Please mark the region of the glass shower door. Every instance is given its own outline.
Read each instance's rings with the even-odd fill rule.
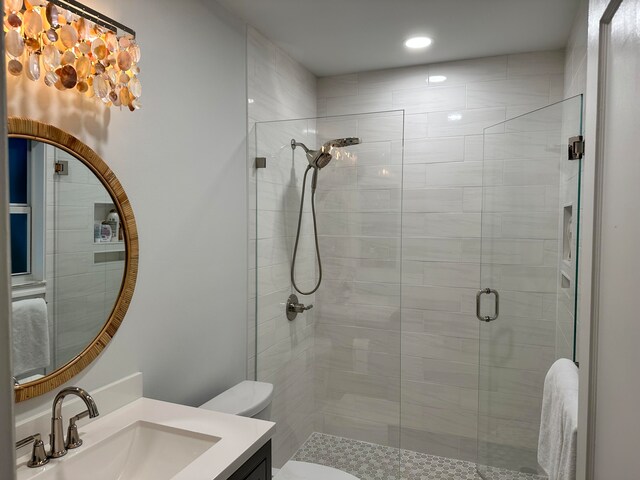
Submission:
[[[255,379],[275,385],[270,418],[279,425],[273,439],[273,466],[280,469],[290,460],[336,468],[362,479],[398,480],[400,467],[400,446],[401,334],[401,214],[403,178],[404,111],[387,112],[256,123],[255,157],[265,158],[266,167],[252,170],[252,245],[255,250],[253,302],[256,306],[253,324]],[[304,149],[316,150],[327,142],[347,137],[359,137],[360,144],[330,149],[332,159],[317,172],[315,211],[322,270],[317,259],[312,204],[314,173],[309,171],[304,192],[305,173],[316,155]],[[291,293],[308,309],[291,318],[285,306]],[[291,283],[293,252],[300,232],[295,264],[295,283],[302,293]],[[312,293],[322,273],[320,288]]]
[[[533,479],[538,472],[537,449],[544,376],[553,362],[560,357],[575,358],[575,343],[577,259],[579,236],[580,160],[568,160],[569,137],[581,135],[582,96],[577,96],[485,129],[482,196],[481,279],[477,312],[480,323],[479,347],[478,422],[477,469],[484,479],[504,478],[504,470],[531,474]]]

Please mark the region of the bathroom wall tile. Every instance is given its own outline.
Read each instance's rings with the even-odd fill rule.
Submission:
[[[503,181],[505,185],[517,185],[521,186],[532,185],[548,185],[553,186],[558,184],[558,163],[557,159],[549,160],[540,160],[538,156],[535,161],[529,160],[519,160],[505,161],[504,166]]]
[[[475,413],[467,411],[463,409],[447,408],[434,408],[430,406],[422,406],[409,403],[402,403],[402,415],[403,423],[408,423],[414,428],[434,433],[441,433],[472,438],[476,437],[477,421],[477,417]]]
[[[564,73],[565,54],[563,50],[557,50],[555,51],[534,52],[519,54],[513,54],[508,56],[508,73],[510,77],[515,76],[549,74],[560,74]]]
[[[316,326],[316,336],[319,341],[324,341],[329,342],[333,346],[391,354],[400,354],[400,338],[398,332],[385,331],[376,329],[319,323]]]
[[[477,340],[479,336],[479,326],[475,314],[467,313],[427,310],[417,310],[402,308],[402,332],[408,332],[425,333],[442,336],[473,339]]]
[[[387,92],[406,89],[413,89],[422,87],[426,84],[429,74],[429,65],[420,65],[411,67],[380,70],[360,73],[358,75],[358,87],[360,93],[381,92]]]
[[[346,417],[377,423],[391,425],[397,425],[398,421],[400,408],[399,402],[362,396],[350,392],[343,394],[334,396],[319,401],[319,407],[321,412],[331,415],[348,416]]]
[[[403,170],[403,186],[405,189],[426,187],[426,165],[422,164],[417,164],[413,165],[404,165]]]
[[[465,155],[464,157],[465,161],[484,161],[484,135],[478,134],[476,135],[469,135],[465,136]]]
[[[400,249],[400,239],[396,238],[356,237],[347,237],[320,235],[319,239],[321,248],[325,255],[329,256],[345,258],[382,259],[388,259],[390,260],[399,259]]]
[[[431,87],[425,86],[419,89],[401,90],[397,90],[392,93],[392,108],[403,109],[409,114],[450,110],[465,108],[465,98],[466,90],[465,86],[441,87]]]
[[[505,120],[506,111],[504,107],[490,108],[464,109],[441,112],[428,112],[428,133],[429,137],[462,136],[469,135],[478,135],[483,133],[483,129],[489,126],[494,125]]]
[[[358,116],[341,117],[317,118],[317,139],[319,144],[323,143],[328,140],[350,136],[354,137],[358,134],[357,130],[358,124]]]
[[[400,356],[396,354],[388,354],[384,353],[345,347],[338,347],[320,340],[316,342],[315,349],[315,365],[322,371],[345,371],[367,376],[400,378],[401,374],[401,367]]]
[[[353,96],[358,94],[358,78],[357,74],[349,74],[347,75],[342,75],[322,78],[318,79],[317,85],[318,89],[317,93],[318,97],[324,98],[328,98],[348,96]]]
[[[402,231],[404,238],[413,237],[445,237],[450,238],[465,237],[467,238],[480,237],[481,229],[481,215],[473,213],[407,213],[403,216]]]
[[[325,432],[381,442],[402,436],[405,448],[409,441],[415,450],[475,460],[476,390],[478,386],[478,361],[484,362],[480,384],[501,408],[482,413],[487,429],[498,428],[500,441],[516,443],[512,438],[521,434],[521,452],[535,450],[535,434],[543,373],[566,334],[555,320],[557,279],[552,274],[557,256],[557,209],[569,193],[559,194],[555,164],[561,152],[558,140],[548,134],[558,116],[535,115],[492,128],[485,150],[483,129],[553,101],[563,83],[564,63],[562,52],[540,52],[363,73],[356,77],[334,78],[335,89],[318,93],[318,104],[338,105],[339,95],[347,97],[339,108],[352,102],[356,109],[390,99],[394,107],[406,107],[404,152],[392,119],[356,126],[370,151],[357,151],[357,182],[344,182],[353,194],[320,197],[327,212],[344,214],[327,219],[327,230],[341,235],[321,237],[321,248],[326,259],[327,284],[317,298],[318,323],[384,331],[403,332],[403,343],[412,355],[373,351],[347,335],[346,344],[335,344],[343,335],[315,336],[316,350],[327,378],[344,370],[368,377],[393,376],[397,354],[402,354],[402,376],[410,407],[412,423],[406,422],[400,433],[379,422],[383,402],[389,399],[371,390],[369,414],[350,409],[364,390],[343,381],[343,397],[327,394],[326,383],[316,382],[317,396],[330,399],[321,424]],[[477,286],[487,283],[501,288],[501,315],[510,321],[486,326],[483,335],[495,342],[495,349],[478,352],[479,325],[473,311]],[[372,235],[394,233],[380,217],[351,216],[360,212],[398,213],[402,204],[403,239],[366,237]],[[402,316],[396,298],[400,261],[402,265]],[[446,75],[446,82],[428,85],[428,75]],[[492,241],[485,243],[481,258],[480,225]],[[334,127],[334,137],[349,131],[347,124]],[[483,185],[487,186],[486,209],[481,215]],[[347,312],[340,307],[366,308],[370,311]],[[563,327],[571,322],[562,311]],[[377,282],[394,277],[394,282]],[[341,401],[348,413],[340,410]]]
[[[474,288],[478,286],[480,275],[480,265],[476,263],[458,263],[436,262],[423,262],[424,278],[424,284],[428,285],[458,287],[465,287]]]
[[[482,247],[482,259],[484,264],[519,265],[539,265],[543,264],[544,254],[544,241],[540,240],[508,239],[494,238],[488,237]]]
[[[472,83],[467,84],[467,108],[484,108],[499,105],[538,105],[543,104],[548,101],[550,84],[550,80],[548,75],[542,75],[538,76],[528,76],[492,81]]]
[[[403,191],[403,211],[410,213],[429,213],[452,212],[462,212],[463,206],[464,189],[460,188],[441,188],[419,189],[411,189],[405,188]]]
[[[543,387],[544,379],[546,372],[540,372],[497,367],[493,366],[489,368],[484,367],[480,369],[480,377],[479,384],[481,390],[487,390],[493,392],[502,392],[512,394],[522,394],[537,397],[539,397]]]
[[[423,112],[415,114],[405,114],[405,129],[404,134],[405,140],[413,139],[426,138],[427,136],[427,114]]]
[[[401,212],[401,205],[403,192],[400,188],[391,187],[393,188],[375,189],[370,190],[364,189],[360,189],[355,192],[355,196],[353,204],[352,212],[360,212],[364,213],[375,212],[392,212],[399,216]]]
[[[402,184],[402,167],[397,165],[393,165],[389,166],[369,167],[357,167],[357,182],[359,188],[366,188],[370,187],[383,188],[400,188]]]
[[[259,380],[274,383],[275,395],[272,405],[272,417],[279,427],[273,439],[274,466],[280,466],[293,455],[299,446],[315,428],[315,401],[313,393],[313,356],[314,312],[308,312],[292,324],[284,317],[282,304],[291,291],[289,278],[290,256],[292,252],[300,198],[301,179],[307,163],[300,149],[295,151],[293,164],[289,144],[292,137],[315,148],[318,127],[315,121],[299,121],[274,124],[262,123],[255,127],[252,122],[292,118],[315,117],[317,105],[327,104],[317,99],[316,78],[253,28],[249,28],[247,34],[248,46],[248,97],[254,100],[248,110],[250,138],[258,138],[258,151],[250,155],[250,159],[257,154],[268,157],[268,168],[257,172],[254,185],[258,190],[258,198],[249,199],[250,205],[257,203],[260,210],[250,212],[249,234],[250,238],[257,238],[259,283],[257,292],[249,291],[249,299],[257,295],[257,318],[248,317],[248,322],[257,322],[258,346],[254,346],[251,339],[248,344],[249,379],[254,373]],[[312,237],[307,234],[302,236],[296,275],[302,284],[315,275],[311,245]],[[303,220],[308,225],[310,221],[310,209],[307,203]],[[256,348],[260,351],[257,361],[257,373],[252,368]],[[254,324],[249,326],[250,337],[255,330]],[[249,286],[255,289],[255,282],[249,281]],[[357,125],[353,122],[353,135]],[[340,200],[350,202],[348,197]],[[312,295],[310,304],[316,300]]]
[[[507,56],[484,57],[483,58],[439,63],[430,65],[429,76],[446,76],[446,81],[433,85],[454,85],[459,84],[463,85],[472,82],[495,80],[505,79],[507,75]]]
[[[365,93],[357,95],[337,97],[329,97],[326,99],[327,111],[327,115],[332,116],[357,114],[360,113],[379,112],[393,109],[392,98],[391,92],[382,92],[380,93]]]
[[[495,187],[485,187],[483,193],[483,210],[489,212],[518,212],[522,213],[532,211],[544,211],[546,208],[546,201],[545,196],[547,192],[543,186],[522,186],[518,187],[506,186],[497,186]],[[558,215],[554,211],[553,216]]]
[[[427,406],[432,408],[464,410],[470,412],[477,412],[478,406],[478,392],[474,389],[470,389],[454,386],[423,382],[407,381],[402,381],[402,404],[411,404],[419,406]]]
[[[528,239],[552,239],[557,238],[558,232],[558,227],[557,216],[555,212],[542,212],[528,211],[526,215],[519,213],[504,212],[499,215],[485,214],[483,218],[487,218],[487,222],[491,221],[496,224],[499,220],[501,227],[501,236],[505,238]],[[533,198],[534,202],[541,204],[540,200]]]
[[[474,339],[459,338],[447,336],[443,336],[411,332],[402,334],[402,355],[441,360],[458,361],[471,364],[478,364],[478,341]]]
[[[400,279],[400,264],[394,260],[360,259],[356,259],[329,257],[324,259],[323,264],[323,277],[329,279],[336,281],[372,282],[381,283],[399,283]]]
[[[403,259],[408,260],[426,261],[463,262],[478,262],[480,259],[480,239],[430,238],[408,238],[403,240]]]
[[[381,445],[399,448],[399,438],[397,432],[400,429],[391,430],[389,424],[373,422],[356,418],[343,416],[333,415],[327,413],[323,415],[323,432],[330,435],[334,435],[376,444]],[[395,426],[399,426],[399,419]]]
[[[495,274],[496,284],[503,290],[514,290],[520,292],[541,292],[552,293],[556,292],[557,286],[557,267],[510,265],[505,265],[498,267]]]
[[[379,329],[391,331],[399,331],[401,326],[400,319],[400,311],[398,307],[389,307],[374,305],[365,305],[351,304],[346,309],[344,304],[334,304],[323,301],[323,295],[320,291],[317,296],[318,300],[316,307],[316,311],[319,323],[337,324]]]
[[[353,154],[353,157],[341,158],[336,158],[336,166],[344,164],[349,165],[367,166],[371,165],[375,166],[382,165],[402,164],[402,157],[393,154],[392,149],[392,140],[386,140],[367,143],[363,143],[356,146],[350,147],[346,153]]]
[[[451,434],[429,432],[422,429],[412,427],[411,423],[404,422],[402,426],[401,435],[401,444],[403,449],[435,456],[449,458],[460,458],[460,437]]]
[[[420,163],[460,162],[464,160],[465,148],[464,137],[446,137],[444,138],[431,139],[409,140],[405,140],[404,159],[405,165]]]
[[[401,141],[403,137],[403,112],[393,111],[388,113],[364,116],[358,119],[358,135],[361,139],[363,143],[387,141]],[[368,110],[372,112],[377,110]],[[398,161],[393,163],[400,163]]]
[[[461,291],[454,288],[448,288],[427,286],[405,285],[402,290],[402,303],[403,307],[416,309],[431,310],[450,311],[457,312],[461,311]]]
[[[546,373],[555,359],[554,346],[546,347],[535,345],[520,345],[497,341],[480,341],[480,364],[486,367],[501,367],[521,370],[536,371]]]

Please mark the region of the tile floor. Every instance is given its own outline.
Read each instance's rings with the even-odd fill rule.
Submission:
[[[353,475],[362,480],[484,480],[478,474],[474,463],[465,461],[424,454],[407,450],[401,450],[401,463],[398,449],[320,433],[313,433],[295,454],[293,460],[316,463],[340,469]],[[542,476],[486,467],[485,480],[547,480]]]

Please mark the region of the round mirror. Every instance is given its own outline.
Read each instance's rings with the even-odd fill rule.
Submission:
[[[137,275],[138,259],[138,244],[136,224],[131,206],[121,184],[105,163],[93,150],[73,136],[53,126],[27,119],[9,118],[9,176],[13,317],[13,362],[16,402],[22,401],[42,394],[56,388],[80,372],[101,352],[120,326],[131,300]]]

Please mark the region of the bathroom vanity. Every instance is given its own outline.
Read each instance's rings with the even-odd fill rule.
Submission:
[[[17,470],[17,480],[49,480],[63,478],[87,478],[89,472],[93,480],[268,480],[271,469],[271,437],[275,429],[275,423],[200,409],[145,398],[141,398],[86,425],[79,425],[79,432],[83,445],[60,458],[54,459],[42,467],[32,468],[27,467],[28,455],[20,458]]]

